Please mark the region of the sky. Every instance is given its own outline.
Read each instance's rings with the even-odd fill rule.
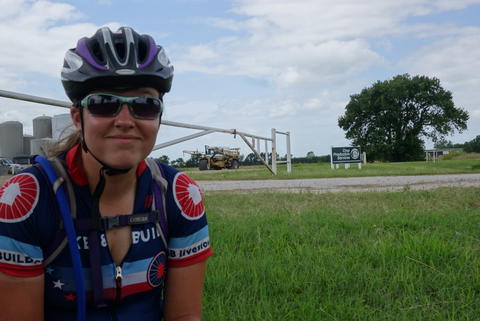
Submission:
[[[140,33],[150,34],[164,47],[175,69],[172,91],[166,95],[164,119],[184,123],[236,130],[264,137],[271,137],[271,128],[291,133],[291,151],[294,157],[302,157],[312,150],[317,155],[329,154],[331,146],[350,146],[343,130],[338,127],[338,118],[343,114],[351,96],[376,82],[391,79],[397,74],[423,75],[439,78],[443,88],[452,92],[455,106],[469,111],[468,130],[446,137],[455,143],[470,141],[480,133],[480,0],[231,0],[167,0],[157,1],[135,0],[45,1],[21,0],[0,0],[0,89],[67,101],[59,77],[65,51],[74,46],[79,38],[93,35],[99,27],[107,26],[114,30],[121,26],[130,26]],[[0,98],[0,122],[15,120],[23,123],[25,134],[32,134],[32,119],[39,116],[66,113],[66,109]],[[202,150],[205,145],[239,147],[244,155],[251,152],[241,138],[226,134],[216,133],[152,152],[152,156],[168,155],[171,159],[190,157],[183,150]],[[157,145],[198,131],[162,125],[157,140]],[[286,153],[285,136],[278,135],[277,149],[280,156]],[[426,141],[426,148],[434,147],[431,142]]]

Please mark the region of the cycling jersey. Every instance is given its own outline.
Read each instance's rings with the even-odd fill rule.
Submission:
[[[77,241],[84,273],[86,293],[88,302],[87,319],[96,321],[111,320],[128,320],[157,321],[162,319],[163,291],[167,269],[191,265],[207,259],[211,254],[208,228],[202,196],[197,184],[185,174],[169,166],[159,163],[168,183],[167,193],[165,198],[168,224],[168,250],[163,244],[158,225],[151,223],[132,225],[131,237],[132,243],[123,261],[117,267],[111,256],[105,232],[101,232],[100,238],[101,248],[101,268],[103,280],[103,295],[107,306],[103,308],[95,308],[91,302],[92,290],[89,263],[88,231],[77,226]],[[76,295],[73,269],[68,248],[64,248],[58,256],[48,265],[44,265],[45,254],[61,240],[61,219],[58,213],[52,189],[44,175],[38,167],[33,166],[13,177],[0,189],[0,271],[6,274],[19,277],[29,277],[45,274],[45,320],[50,321],[76,320]],[[77,221],[90,218],[92,198],[87,179],[81,168],[74,165],[80,149],[78,144],[63,156],[67,172],[71,178],[76,197]],[[149,169],[143,161],[137,168],[137,186],[134,204],[134,213],[145,213],[151,211],[153,199],[152,187],[154,183]]]

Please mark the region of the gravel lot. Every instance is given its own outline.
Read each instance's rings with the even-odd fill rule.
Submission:
[[[349,191],[396,191],[406,189],[416,190],[423,189],[430,189],[445,186],[455,186],[459,187],[474,186],[480,186],[480,174],[457,174],[453,175],[404,176],[361,177],[341,178],[307,179],[277,180],[258,180],[236,181],[197,181],[198,184],[204,193],[229,191],[234,192],[263,192],[267,191],[294,192],[310,192],[319,193]],[[10,177],[8,176],[0,176],[0,186]]]
[[[200,187],[205,193],[226,191],[249,192],[281,191],[282,192],[310,192],[319,193],[349,191],[396,191],[406,189],[416,190],[425,189],[430,189],[445,186],[455,186],[459,187],[474,186],[480,186],[480,174],[456,174],[454,175],[403,176],[362,177],[342,178],[306,179],[278,180],[270,180],[258,181],[254,180],[244,181],[197,181]]]

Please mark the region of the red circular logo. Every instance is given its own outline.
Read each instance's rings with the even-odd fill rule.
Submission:
[[[36,177],[28,173],[24,173],[13,177],[0,188],[0,222],[9,223],[13,223],[25,220],[30,216],[38,201],[39,197],[39,185]]]
[[[147,280],[149,284],[153,287],[157,287],[163,284],[164,279],[166,272],[166,263],[167,259],[164,251],[162,251],[156,255],[151,262],[148,269],[147,274]]]
[[[193,220],[199,219],[205,212],[202,194],[198,185],[187,175],[183,173],[178,173],[175,178],[173,183],[174,191],[174,196],[176,203],[182,214],[186,219]]]

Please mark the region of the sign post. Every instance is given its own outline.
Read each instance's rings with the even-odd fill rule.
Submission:
[[[362,161],[361,157],[362,153],[360,147],[333,147],[332,145],[331,152],[331,168],[339,168],[339,164],[345,164],[345,168],[349,168],[349,165],[352,164],[357,163],[360,170],[361,168]]]

